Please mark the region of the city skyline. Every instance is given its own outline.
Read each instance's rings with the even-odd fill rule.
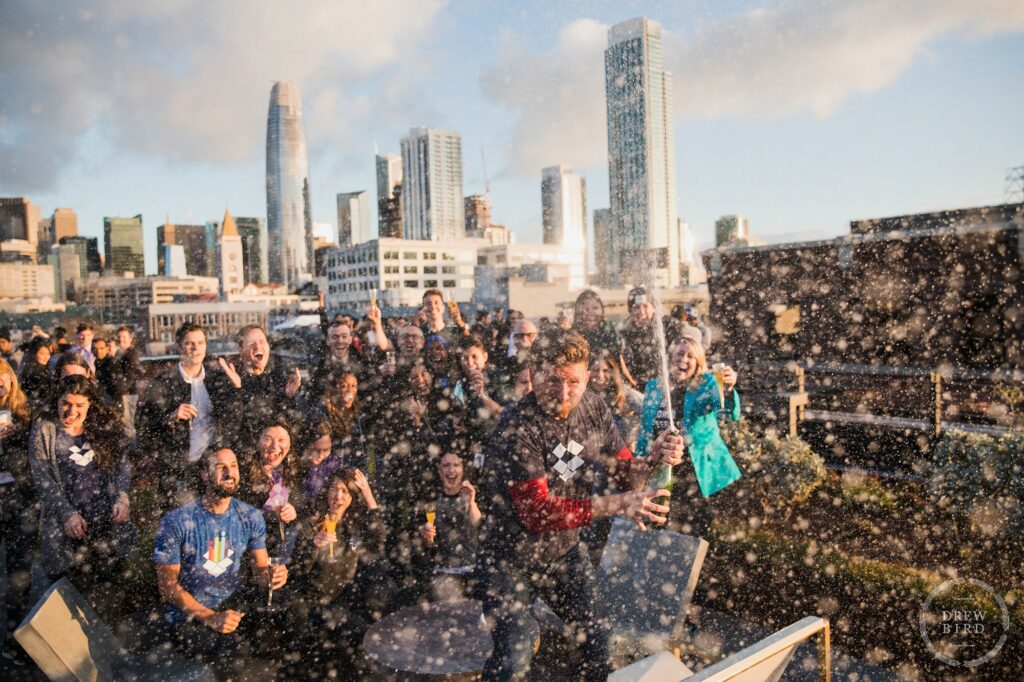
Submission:
[[[225,38],[198,41],[167,28],[166,15],[140,6],[132,13],[101,5],[89,16],[57,21],[51,8],[18,6],[0,33],[20,50],[7,61],[8,97],[0,124],[0,143],[8,160],[0,171],[0,194],[29,197],[48,216],[58,206],[76,210],[81,235],[101,236],[103,215],[144,215],[147,271],[156,271],[155,229],[169,212],[173,224],[216,220],[228,206],[236,215],[265,215],[262,148],[267,82],[286,77],[304,92],[315,222],[333,221],[335,193],[376,184],[372,146],[393,154],[411,126],[436,126],[463,136],[464,194],[482,193],[485,183],[480,148],[484,146],[495,222],[509,226],[522,242],[541,242],[541,211],[536,178],[542,167],[569,164],[587,181],[588,211],[609,206],[602,56],[609,26],[641,15],[663,24],[665,67],[675,74],[678,216],[691,225],[702,248],[712,245],[715,219],[740,212],[749,218],[751,232],[770,241],[840,235],[854,218],[1002,202],[1005,169],[1024,162],[1024,137],[1012,114],[1024,100],[1017,64],[1024,58],[1024,10],[1010,2],[910,3],[894,13],[857,1],[838,8],[810,3],[614,3],[550,7],[535,3],[483,11],[425,3],[389,7],[378,14],[341,3],[313,26],[313,20],[267,9],[257,18],[232,7],[204,8],[193,18],[182,17],[182,28],[209,23]],[[172,73],[153,66],[130,68],[117,86],[83,77],[73,83],[55,68],[72,48],[96,74],[126,68],[143,44],[148,51],[178,50],[185,59]],[[310,31],[310,55],[290,56],[271,29],[280,23]],[[97,25],[120,37],[116,51],[94,36]],[[116,109],[82,95],[95,88],[116,98]],[[981,108],[976,104],[999,91],[1000,107]]]

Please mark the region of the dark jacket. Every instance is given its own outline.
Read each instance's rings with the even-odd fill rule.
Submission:
[[[166,371],[158,375],[148,382],[139,402],[136,418],[137,437],[140,449],[149,463],[158,465],[159,471],[182,475],[189,468],[188,457],[190,446],[190,427],[188,421],[178,420],[170,421],[170,414],[182,404],[191,402],[191,386],[181,378],[179,367],[176,363]],[[223,372],[209,363],[205,363],[205,385],[210,395],[213,408],[214,423],[218,422],[219,405],[214,399],[211,390],[211,378]]]
[[[260,433],[267,424],[278,418],[285,418],[293,427],[293,431],[297,432],[301,416],[295,399],[287,396],[285,390],[291,370],[290,366],[276,358],[271,357],[264,372],[258,375],[248,375],[236,361],[236,368],[241,378],[241,388],[236,388],[224,372],[218,369],[213,372],[207,372],[206,386],[214,405],[219,440],[232,447],[241,464],[248,463],[255,452]]]

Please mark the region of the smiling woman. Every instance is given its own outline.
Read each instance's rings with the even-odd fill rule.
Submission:
[[[100,612],[117,613],[122,596],[118,588],[122,566],[134,544],[134,534],[129,523],[130,456],[134,450],[120,420],[99,398],[92,382],[84,376],[70,376],[59,382],[50,412],[34,424],[30,438],[30,462],[32,474],[41,503],[40,546],[44,570],[53,581],[66,574],[78,588],[87,594]]]

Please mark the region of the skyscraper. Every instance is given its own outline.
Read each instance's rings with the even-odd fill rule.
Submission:
[[[235,221],[237,229],[242,241],[244,273],[244,279],[247,284],[265,284],[269,282],[268,242],[268,232],[266,224],[263,219],[252,217],[236,217]]]
[[[98,239],[95,237],[78,236],[64,237],[57,240],[60,245],[69,245],[73,248],[79,259],[80,277],[83,279],[87,278],[89,272],[101,273],[101,266],[98,248]]]
[[[587,230],[586,215],[585,181],[583,177],[573,174],[570,166],[560,165],[543,169],[541,186],[542,206],[543,243],[561,245],[567,250],[581,253],[585,251]]]
[[[676,286],[679,281],[674,129],[671,74],[663,69],[660,23],[637,17],[615,25],[609,30],[605,61],[610,197],[613,225],[615,271],[625,277],[636,276],[643,280],[651,279],[664,286]]]
[[[206,226],[193,224],[172,224],[168,221],[163,225],[157,227],[158,264],[158,271],[162,273],[166,271],[166,246],[179,245],[183,248],[187,274],[194,276],[216,276],[216,269],[210,267],[206,236]]]
[[[404,219],[404,238],[438,240],[464,236],[464,216],[462,172],[461,139],[459,134],[423,127],[410,129],[410,135],[401,141],[403,172],[402,196]]]
[[[595,209],[593,217],[593,225],[594,239],[593,243],[594,261],[594,282],[601,286],[613,286],[617,273],[614,269],[613,249],[614,233],[614,225],[612,218],[611,209]]]
[[[402,165],[402,157],[390,154],[384,156],[376,155],[378,218],[378,237],[402,238],[403,230],[403,217],[401,192],[403,172]]]
[[[139,277],[145,276],[143,226],[142,214],[131,217],[104,217],[105,263],[105,274],[116,276],[123,276],[126,272],[130,272]]]
[[[300,99],[297,86],[291,83],[280,81],[273,85],[270,98],[267,129],[266,158],[267,215],[270,281],[295,289],[312,278],[313,260],[312,242],[313,238],[307,152]]]
[[[337,212],[338,228],[337,237],[339,246],[346,247],[366,242],[377,236],[371,228],[368,192],[364,190],[354,192],[337,194]]]

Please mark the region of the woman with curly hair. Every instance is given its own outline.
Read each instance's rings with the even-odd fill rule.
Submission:
[[[134,535],[130,523],[129,491],[131,480],[130,453],[134,450],[120,419],[99,397],[94,383],[88,377],[75,375],[63,378],[57,386],[49,410],[34,425],[29,438],[30,468],[41,503],[40,540],[42,566],[51,581],[66,575],[81,590],[97,598],[89,600],[102,612],[106,603],[115,614],[119,591],[119,575],[128,549],[134,547]]]

